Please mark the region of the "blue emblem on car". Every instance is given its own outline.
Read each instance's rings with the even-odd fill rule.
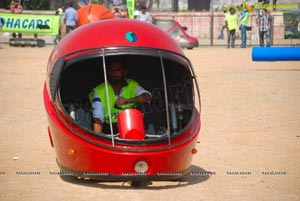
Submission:
[[[129,42],[133,42],[137,41],[137,35],[135,33],[131,32],[127,32],[126,34],[126,38]]]

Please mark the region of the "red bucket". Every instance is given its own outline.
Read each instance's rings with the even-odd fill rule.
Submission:
[[[120,135],[120,138],[127,139],[145,139],[144,120],[142,112],[136,109],[125,109],[125,110],[118,114],[118,127]]]

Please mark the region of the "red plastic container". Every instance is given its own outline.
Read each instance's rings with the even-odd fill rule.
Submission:
[[[145,137],[144,120],[142,112],[136,109],[125,109],[125,110],[118,114],[118,127],[120,135],[120,138],[127,139],[144,139]]]

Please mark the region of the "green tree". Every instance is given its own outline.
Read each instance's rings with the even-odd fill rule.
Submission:
[[[50,8],[50,0],[23,0],[22,4],[24,9],[29,10],[49,10]]]

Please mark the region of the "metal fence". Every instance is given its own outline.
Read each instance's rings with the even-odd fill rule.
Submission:
[[[209,45],[211,46],[216,45],[225,46],[227,42],[227,29],[224,28],[225,18],[223,13],[216,13],[212,15],[211,13],[200,13],[194,12],[196,13],[152,13],[152,17],[156,19],[173,19],[179,22],[183,26],[187,27],[188,34],[199,39],[199,45]],[[285,35],[286,27],[283,16],[283,14],[272,14],[272,21],[271,40],[272,45],[278,46],[283,45],[300,45],[300,38],[291,38],[287,39]],[[250,17],[247,26],[252,28],[247,31],[247,45],[253,46],[259,44],[259,36],[258,27],[256,24],[256,15],[252,14]],[[239,30],[237,30],[236,35],[236,45],[241,45],[241,34]],[[223,34],[221,33],[223,28]]]

